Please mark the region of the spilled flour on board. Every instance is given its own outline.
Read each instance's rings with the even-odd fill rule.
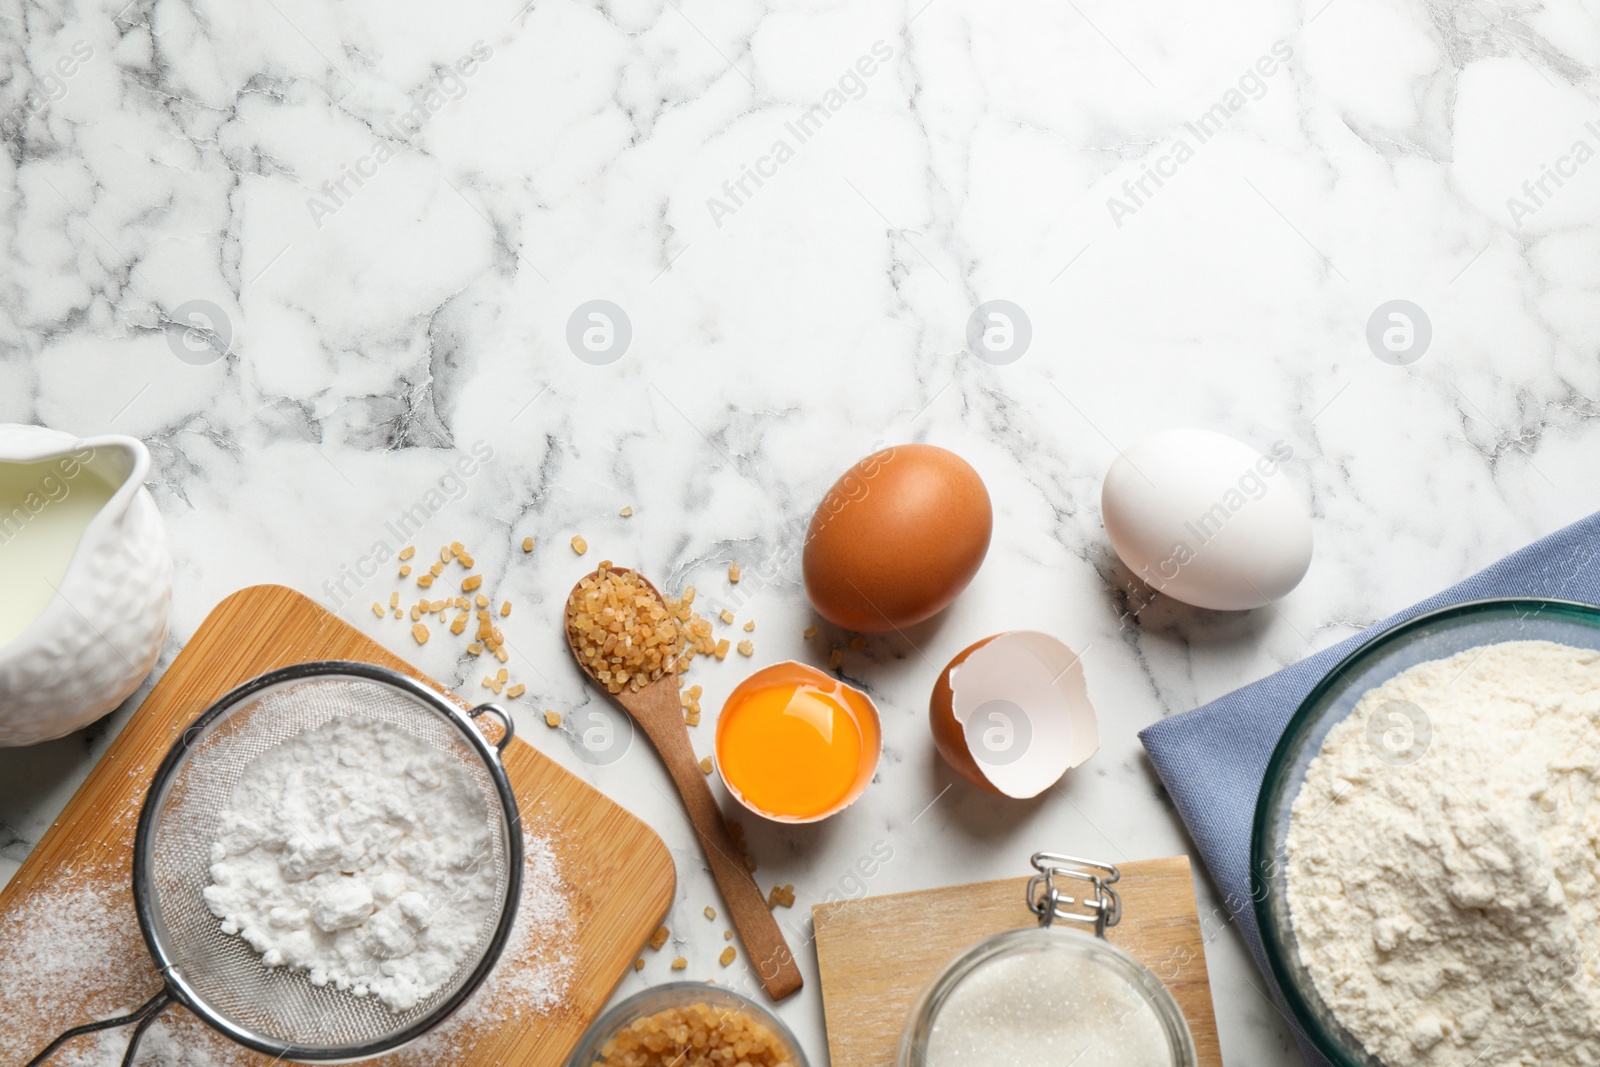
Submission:
[[[0,917],[0,997],[6,1019],[40,1020],[58,1032],[89,1020],[129,1011],[160,989],[160,977],[150,960],[136,921],[126,871],[107,864],[96,868],[64,869],[46,876],[52,884]],[[18,1033],[13,1025],[0,1024],[0,1064],[24,1063],[36,1053],[32,1036]]]
[[[98,886],[92,881],[44,891],[0,921],[0,996],[10,1017],[47,1018],[58,1031],[91,1019],[131,1010],[160,987],[139,932],[128,887],[105,884],[105,870]],[[472,999],[435,1031],[383,1060],[394,1067],[430,1067],[463,1064],[481,1036],[547,1015],[566,999],[576,960],[570,893],[550,838],[524,834],[524,876],[517,917],[499,962]],[[263,1058],[228,1042],[179,1009],[171,1009],[144,1035],[135,1067],[255,1067]],[[57,1053],[50,1067],[119,1067],[129,1032],[120,1030],[79,1038]],[[22,1063],[38,1051],[33,1035],[19,1035],[0,1024],[0,1063]]]

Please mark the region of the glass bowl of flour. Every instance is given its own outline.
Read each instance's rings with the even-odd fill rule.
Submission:
[[[1341,662],[1304,700],[1273,754],[1258,801],[1252,847],[1252,891],[1265,953],[1301,1028],[1336,1067],[1470,1067],[1474,1064],[1600,1063],[1600,608],[1542,599],[1497,599],[1460,604],[1413,619],[1377,636]]]

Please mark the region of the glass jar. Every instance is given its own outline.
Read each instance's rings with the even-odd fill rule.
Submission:
[[[721,1018],[744,1017],[767,1028],[782,1044],[793,1067],[810,1067],[809,1062],[793,1033],[776,1015],[750,998],[732,990],[702,982],[670,982],[632,995],[611,1008],[590,1026],[566,1062],[566,1067],[593,1067],[601,1058],[606,1045],[625,1029],[644,1019],[668,1010],[707,1004]]]
[[[1128,953],[1104,940],[1104,930],[1121,919],[1121,900],[1111,887],[1121,876],[1114,866],[1041,852],[1032,858],[1038,873],[1028,884],[1027,905],[1040,920],[1040,926],[1009,931],[983,940],[946,967],[919,999],[901,1043],[898,1067],[1057,1067],[1070,1063],[1078,1067],[1193,1067],[1198,1062],[1189,1029],[1173,996],[1157,976]],[[1077,899],[1062,892],[1056,881],[1076,878],[1090,885],[1092,894]],[[1081,932],[1052,925],[1058,920],[1081,927]]]

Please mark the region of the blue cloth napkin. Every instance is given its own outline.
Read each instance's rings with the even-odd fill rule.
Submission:
[[[1535,596],[1600,604],[1600,516],[1599,512],[1531,544],[1460,583],[1394,615],[1366,631],[1195,710],[1163,720],[1139,735],[1265,978],[1268,993],[1293,1028],[1309,1063],[1321,1067],[1326,1062],[1306,1041],[1272,977],[1262,949],[1251,901],[1249,856],[1255,805],[1269,759],[1295,710],[1313,687],[1345,656],[1366,640],[1416,615],[1456,603],[1489,597]]]

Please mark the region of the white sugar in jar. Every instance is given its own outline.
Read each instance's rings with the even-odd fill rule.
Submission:
[[[907,1063],[922,1067],[1042,1067],[1109,1065],[1120,1067],[1170,1067],[1194,1063],[1188,1030],[1165,988],[1148,971],[1105,944],[1080,933],[1025,928],[982,943],[935,984],[923,1035],[913,1039],[920,1049]]]
[[[980,942],[944,969],[919,1000],[901,1043],[898,1067],[1165,1067],[1194,1067],[1197,1061],[1191,1034],[1175,999],[1159,978],[1131,955],[1103,939],[1104,928],[1120,918],[1120,900],[1108,886],[1119,877],[1114,867],[1102,867],[1111,877],[1069,868],[1065,858],[1039,853],[1034,862],[1043,874],[1029,885],[1029,905],[1046,925],[1004,932]],[[1095,885],[1095,898],[1078,901],[1059,892],[1054,881],[1068,875],[1086,879]],[[1079,932],[1047,925],[1057,918],[1086,922],[1096,933]]]

